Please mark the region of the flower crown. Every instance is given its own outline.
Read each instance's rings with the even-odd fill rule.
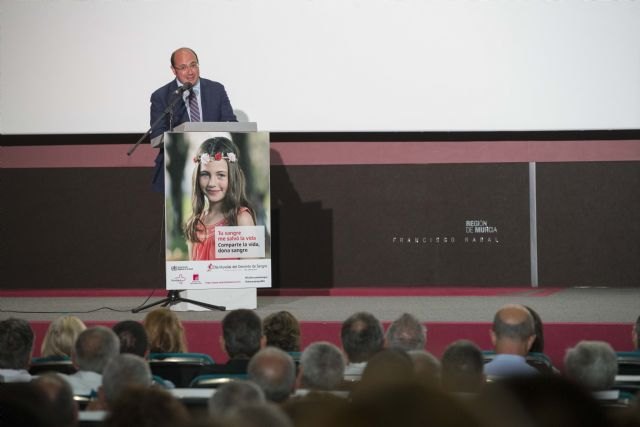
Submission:
[[[212,160],[220,161],[221,160],[227,160],[230,162],[236,162],[237,158],[236,154],[231,152],[229,153],[216,152],[213,156],[207,153],[200,154],[193,159],[194,163],[199,163],[203,165],[207,164]]]

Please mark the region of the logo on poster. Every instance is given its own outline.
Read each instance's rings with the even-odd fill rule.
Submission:
[[[179,275],[172,278],[171,281],[181,283],[187,280],[186,279],[182,274],[179,274]]]
[[[486,243],[493,244],[500,243],[498,237],[498,227],[483,219],[464,220],[464,228],[465,232],[463,240],[459,237],[459,233],[444,232],[429,234],[418,233],[418,234],[396,235],[392,237],[392,243],[409,246],[440,245],[450,245],[462,242],[466,244]]]

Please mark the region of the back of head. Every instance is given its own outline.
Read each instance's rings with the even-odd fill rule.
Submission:
[[[111,329],[101,326],[97,326],[88,328],[80,333],[76,341],[73,354],[75,362],[81,371],[89,371],[98,373],[102,373],[105,367],[110,360],[119,354],[119,340],[117,336]]]
[[[413,382],[417,383],[414,372],[413,363],[409,355],[405,351],[390,349],[386,349],[379,352],[370,358],[364,370],[360,381],[356,385],[351,395],[355,401],[362,395],[380,389],[387,389],[398,384],[403,384]]]
[[[283,402],[290,396],[293,391],[295,384],[295,364],[291,356],[285,352],[275,347],[265,347],[252,357],[247,368],[248,378],[259,386],[263,391],[267,399],[274,402]]]
[[[236,427],[293,427],[293,424],[280,407],[270,403],[261,403],[257,404],[252,404],[243,406],[234,410],[230,411],[225,420],[225,425]]]
[[[0,384],[0,425],[3,427],[57,427],[55,423],[55,416],[52,412],[45,392],[32,382],[23,382],[21,383],[6,383]]]
[[[523,306],[528,310],[532,317],[534,325],[535,340],[531,346],[530,352],[544,353],[544,331],[543,324],[541,318],[537,312],[532,308],[528,306]]]
[[[502,352],[500,347],[506,344],[519,344],[521,348],[518,353],[526,354],[529,350],[530,344],[535,336],[535,331],[533,319],[530,313],[524,306],[513,304],[503,306],[495,315],[492,328],[496,341],[496,350],[498,353]]]
[[[55,415],[55,424],[59,427],[72,427],[76,425],[78,420],[78,408],[73,396],[73,392],[71,387],[68,382],[59,375],[52,373],[46,373],[37,377],[32,383],[37,387],[44,392],[48,399],[52,411]]]
[[[130,320],[126,320],[117,323],[112,328],[118,337],[120,342],[120,353],[134,354],[141,357],[146,357],[149,345],[147,335],[143,325],[136,321]]]
[[[633,338],[634,350],[640,350],[640,316],[638,316],[638,317],[633,328]]]
[[[222,319],[222,327],[223,337],[225,344],[225,350],[231,359],[249,359],[260,350],[261,346],[262,332],[262,322],[259,316],[253,310],[245,309],[238,309],[230,312]]]
[[[131,354],[121,354],[114,357],[106,366],[103,372],[102,388],[107,405],[111,405],[126,388],[135,385],[143,387],[149,387],[152,383],[152,375],[148,363],[144,359],[139,356]]]
[[[383,348],[384,342],[383,329],[378,319],[370,313],[364,312],[359,312],[352,315],[343,322],[341,329],[341,339],[343,348],[350,362],[354,363],[366,361]]]
[[[87,328],[82,320],[75,316],[62,316],[53,320],[50,324],[43,340],[41,348],[41,354],[43,357],[62,356],[70,357],[72,353],[75,342],[79,334]]]
[[[481,389],[485,381],[483,370],[484,362],[482,352],[473,342],[466,340],[458,340],[449,345],[445,350],[441,358],[442,380],[442,384],[445,390],[453,392],[475,393]]]
[[[271,314],[264,318],[263,323],[264,336],[266,337],[267,345],[277,347],[288,352],[295,352],[300,351],[300,326],[298,321],[289,311],[280,311]]]
[[[408,352],[413,364],[414,373],[417,380],[429,386],[439,387],[441,383],[441,362],[432,354],[425,350],[412,350]]]
[[[236,380],[219,386],[211,397],[208,403],[209,413],[212,417],[217,418],[225,416],[228,412],[238,407],[245,405],[259,403],[265,403],[266,399],[262,390],[258,385],[253,382],[245,380]]]
[[[389,326],[386,333],[387,347],[394,348],[406,351],[417,350],[425,350],[427,329],[416,317],[408,313],[404,313],[397,319],[392,322]]]
[[[615,352],[611,346],[607,343],[602,341],[581,341],[574,347],[566,351],[564,362],[565,368],[565,372],[567,376],[588,389],[596,391],[609,389],[613,386],[617,372],[617,361]]]
[[[603,409],[588,392],[579,386],[558,375],[544,376],[512,377],[488,384],[475,403],[477,411],[483,418],[487,425],[494,427],[526,426],[533,427],[599,427],[611,425],[606,418],[606,414]]]
[[[183,427],[189,420],[189,414],[185,406],[168,392],[162,389],[152,387],[130,386],[124,390],[113,403],[103,425],[107,427]]]
[[[33,348],[34,334],[28,322],[24,320],[15,318],[10,318],[0,322],[0,369],[27,369],[29,366]]]
[[[345,365],[344,355],[339,348],[328,342],[315,342],[307,347],[302,354],[300,361],[301,373],[301,387],[314,390],[337,390],[342,382],[344,377]]]
[[[150,352],[155,353],[187,352],[187,347],[186,340],[183,326],[176,313],[168,308],[160,308],[151,311],[145,317],[143,323],[147,334]]]

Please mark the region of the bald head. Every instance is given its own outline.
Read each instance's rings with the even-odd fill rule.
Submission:
[[[518,354],[523,355],[527,353],[535,337],[534,321],[530,313],[524,306],[515,304],[509,304],[504,306],[495,314],[491,333],[492,340],[496,348],[496,352],[501,353]]]

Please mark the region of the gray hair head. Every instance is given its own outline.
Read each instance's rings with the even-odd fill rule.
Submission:
[[[102,387],[107,403],[112,403],[121,393],[126,388],[132,385],[149,386],[152,384],[152,375],[147,361],[137,355],[126,353],[117,355],[111,359],[104,369],[102,381]]]
[[[287,399],[293,391],[295,383],[295,364],[292,357],[287,353],[282,350],[275,347],[266,347],[254,355],[250,361],[247,370],[249,380],[254,381],[263,391],[267,399],[273,402],[281,402]]]
[[[615,352],[611,346],[607,343],[602,341],[581,341],[574,347],[567,350],[564,360],[565,371],[567,376],[587,388],[594,391],[610,389],[613,386],[617,372],[617,361]]]
[[[75,360],[80,371],[89,371],[98,373],[102,373],[105,367],[110,360],[119,354],[120,344],[119,338],[111,329],[101,326],[97,326],[88,328],[79,334],[74,347]]]
[[[408,313],[404,313],[390,324],[387,330],[386,335],[387,344],[388,348],[398,349],[406,351],[417,350],[424,350],[426,345],[427,335],[427,327],[414,316]]]
[[[300,365],[302,373],[301,378],[301,385],[305,388],[316,390],[337,390],[343,379],[346,361],[343,354],[337,346],[328,342],[317,342],[310,345],[303,351],[300,361]]]
[[[27,369],[30,363],[32,353],[34,338],[34,333],[28,322],[22,319],[12,318],[0,321],[0,369]]]
[[[218,387],[209,400],[208,405],[209,413],[213,418],[225,416],[230,411],[236,408],[244,405],[260,403],[265,403],[266,399],[262,390],[256,383],[246,380],[235,380]]]

